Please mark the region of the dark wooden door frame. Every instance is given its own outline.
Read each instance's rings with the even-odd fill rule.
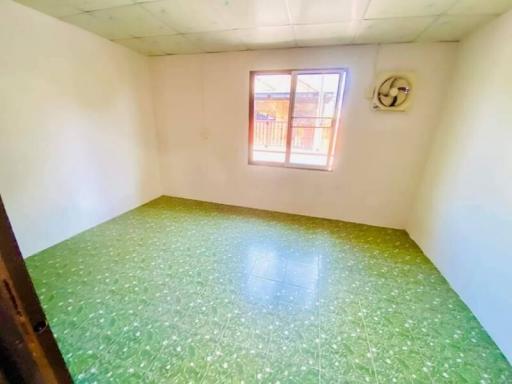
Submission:
[[[0,382],[4,381],[16,383],[32,383],[65,384],[73,382],[46,318],[28,272],[6,212],[3,202],[0,195],[0,324]]]

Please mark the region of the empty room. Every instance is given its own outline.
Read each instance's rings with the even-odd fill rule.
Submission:
[[[511,384],[512,375],[512,0],[0,0],[0,383],[309,384],[385,384],[392,383]]]

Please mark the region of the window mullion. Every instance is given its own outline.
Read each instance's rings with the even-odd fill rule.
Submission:
[[[329,170],[332,166],[332,163],[334,154],[334,150],[336,143],[335,144],[336,137],[336,133],[338,129],[339,121],[339,116],[341,100],[341,96],[342,82],[344,88],[344,73],[340,71],[339,76],[337,92],[335,104],[335,110],[333,118],[331,121],[331,131],[329,143],[327,163],[327,167]]]
[[[289,165],[291,152],[292,136],[293,119],[295,104],[295,98],[297,79],[297,74],[293,72],[291,74],[290,96],[289,99],[288,122],[287,130],[286,143],[285,165]]]

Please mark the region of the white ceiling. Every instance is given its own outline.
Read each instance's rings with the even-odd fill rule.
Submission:
[[[78,26],[144,54],[157,55],[313,46],[343,44],[382,43],[422,41],[456,41],[484,23],[512,8],[512,0],[16,0],[21,3]]]

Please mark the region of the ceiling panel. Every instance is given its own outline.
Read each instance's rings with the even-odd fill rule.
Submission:
[[[285,0],[208,0],[209,3],[214,4],[216,3],[219,15],[227,29],[249,28],[273,26],[284,26],[290,24]]]
[[[115,42],[133,50],[146,55],[164,55],[165,53],[161,46],[154,41],[156,37],[151,37],[147,38],[134,38],[118,40],[115,40]]]
[[[419,41],[458,41],[464,37],[473,30],[484,24],[492,19],[493,15],[475,15],[467,17],[448,15],[444,15],[438,19],[419,37]]]
[[[134,50],[149,55],[181,54],[189,54],[205,52],[197,47],[188,39],[182,35],[163,35],[161,36],[148,37],[119,40],[116,42]]]
[[[218,31],[188,34],[184,36],[192,42],[193,42],[195,46],[206,52],[220,52],[227,51],[246,50],[247,48],[241,40],[240,31],[236,30],[230,30],[226,31]]]
[[[172,36],[158,36],[151,39],[159,44],[163,51],[167,54],[190,54],[204,52],[183,35],[174,35]]]
[[[435,17],[418,17],[414,18],[379,19],[371,20],[362,20],[359,25],[357,35],[354,41],[356,43],[385,43],[394,42],[401,43],[414,41],[435,19]]]
[[[410,17],[439,15],[446,11],[454,4],[456,0],[376,0],[372,0],[366,12],[365,17],[366,19],[387,18]]]
[[[123,35],[134,37],[141,37],[159,35],[169,35],[177,32],[155,17],[140,5],[132,5],[130,6],[118,7],[90,12],[89,14],[99,20],[99,23],[109,24],[111,29],[116,30]]]
[[[356,35],[358,23],[356,20],[351,22],[322,24],[294,25],[295,36],[298,46],[312,46],[325,45],[348,44],[352,42]]]
[[[486,14],[500,14],[512,8],[512,0],[458,0],[448,11],[449,14],[465,15]]]
[[[143,7],[177,30],[184,33],[193,32],[199,32],[274,26],[289,25],[289,20],[285,0],[239,0],[235,1],[219,0],[167,0],[154,2],[144,3]]]
[[[132,36],[130,32],[125,30],[121,30],[117,28],[113,24],[109,23],[105,23],[102,19],[94,16],[89,13],[81,13],[81,14],[63,17],[62,20],[70,23],[109,39],[113,40],[131,38]]]
[[[71,4],[76,8],[85,11],[97,10],[102,9],[130,5],[134,4],[134,0],[61,0],[60,3],[67,3]]]
[[[240,39],[247,49],[260,49],[283,48],[295,47],[295,40],[293,28],[292,26],[278,26],[276,27],[265,27],[241,30],[239,32]]]
[[[204,0],[167,0],[155,2],[144,3],[141,5],[155,16],[176,30],[182,33],[193,32],[200,32],[222,30],[228,29],[220,17],[218,7],[211,2]]]
[[[369,1],[370,0],[288,0],[292,24],[317,24],[332,23],[360,19],[363,15]]]
[[[512,0],[16,0],[19,2],[104,37],[118,42],[136,51],[149,55],[207,52],[347,44],[390,43],[421,41],[457,41],[498,15],[512,8]]]
[[[27,6],[38,10],[51,16],[60,17],[78,14],[82,12],[82,10],[73,6],[71,3],[65,1],[55,0],[18,0],[18,2]]]

